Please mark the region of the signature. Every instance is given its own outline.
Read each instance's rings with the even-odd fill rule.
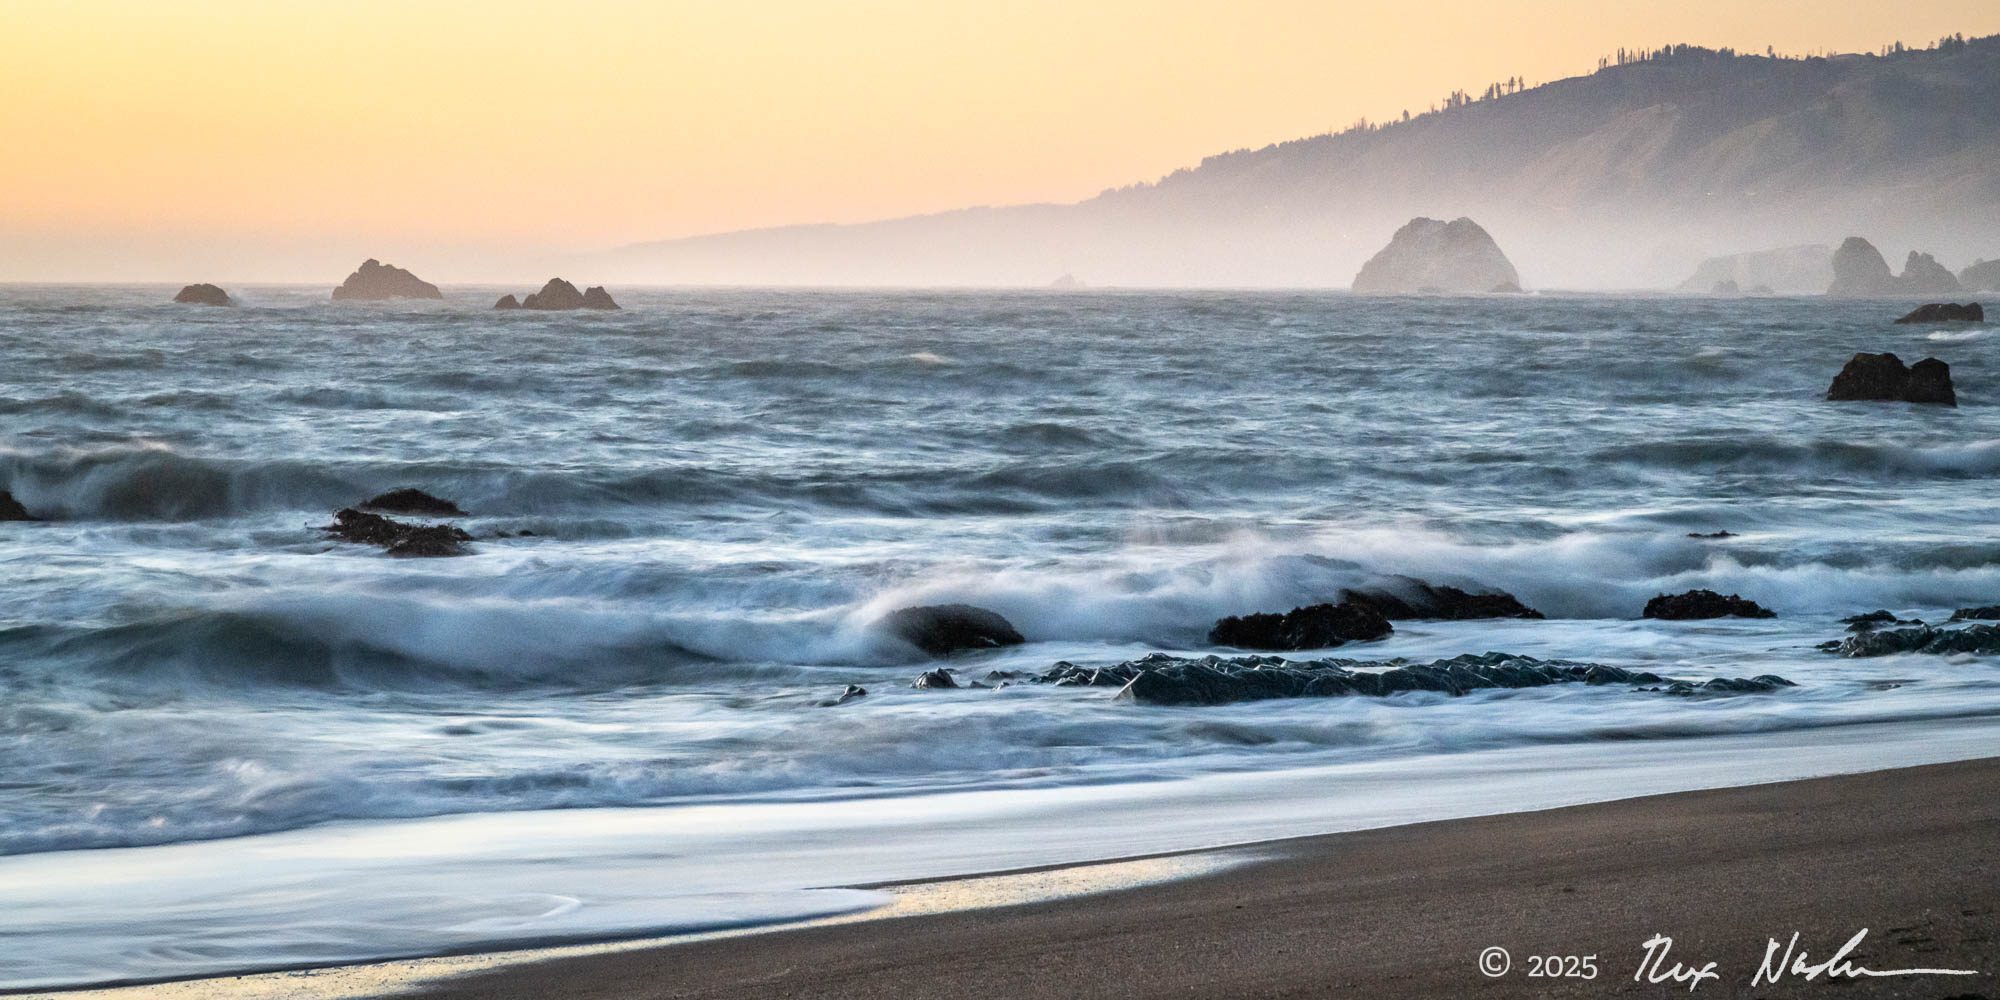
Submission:
[[[1762,963],[1750,980],[1750,986],[1775,985],[1789,978],[1807,982],[1823,979],[1830,981],[1899,976],[1972,976],[1981,974],[1974,970],[1919,968],[1876,970],[1859,964],[1849,956],[1867,937],[1869,930],[1864,926],[1827,958],[1816,963],[1808,951],[1800,947],[1800,934],[1795,931],[1783,945],[1777,938],[1769,938]],[[1657,934],[1642,943],[1643,955],[1633,981],[1656,985],[1685,984],[1691,993],[1704,984],[1721,978],[1717,962],[1694,963],[1673,959],[1673,938]]]

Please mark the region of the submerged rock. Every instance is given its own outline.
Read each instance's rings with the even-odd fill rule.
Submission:
[[[1950,303],[1933,303],[1924,305],[1896,320],[1897,324],[1909,324],[1951,322],[1984,322],[1983,306],[1975,302],[1961,305]]]
[[[392,490],[368,499],[359,505],[361,509],[420,515],[450,517],[463,517],[468,515],[452,501],[440,498],[417,489],[405,487]]]
[[[1386,590],[1345,590],[1341,594],[1341,601],[1369,606],[1388,620],[1467,620],[1505,618],[1541,619],[1545,616],[1522,603],[1512,595],[1502,592],[1474,594],[1454,587],[1440,587],[1414,581],[1414,588],[1401,594]]]
[[[0,521],[33,521],[38,520],[6,490],[0,490]]]
[[[517,310],[522,308],[521,304],[512,293],[502,296],[495,304],[493,308],[497,310]]]
[[[854,684],[849,684],[842,693],[832,698],[823,700],[818,703],[818,707],[834,707],[864,697],[868,694],[866,689]]]
[[[1448,223],[1419,216],[1399,229],[1386,247],[1366,262],[1353,281],[1353,292],[1364,294],[1405,294],[1427,292],[1461,293],[1520,290],[1519,274],[1488,233],[1474,221],[1463,216]]]
[[[1885,625],[1924,625],[1921,619],[1901,620],[1885,609],[1856,615],[1841,619],[1842,623],[1847,625],[1850,632],[1867,632]]]
[[[1686,538],[1701,540],[1718,540],[1736,537],[1735,533],[1727,530],[1718,530],[1706,533],[1694,532],[1687,533]]]
[[[1208,634],[1210,644],[1249,649],[1274,650],[1306,650],[1338,647],[1349,641],[1379,640],[1392,633],[1393,627],[1380,611],[1366,603],[1346,602],[1296,608],[1284,614],[1264,613],[1227,617],[1217,621]]]
[[[1972,625],[1956,629],[1946,629],[1925,625],[1913,628],[1881,629],[1859,633],[1837,643],[1826,644],[1821,647],[1844,657],[1864,658],[1905,653],[1942,654],[1965,653],[2000,653],[2000,625]]]
[[[1391,695],[1408,691],[1426,691],[1456,695],[1487,688],[1529,688],[1564,683],[1652,685],[1648,690],[1679,694],[1768,692],[1795,684],[1774,674],[1750,678],[1720,678],[1703,682],[1675,681],[1650,673],[1597,664],[1541,660],[1501,653],[1470,654],[1424,664],[1336,659],[1290,661],[1274,656],[1184,658],[1159,653],[1107,667],[1088,667],[1066,662],[1058,663],[1038,679],[1042,683],[1066,686],[1120,687],[1119,698],[1155,705],[1210,705],[1280,698]]]
[[[442,294],[436,286],[420,279],[409,271],[371,259],[363,262],[331,295],[335,301],[379,301],[395,299],[443,299]]]
[[[1856,353],[1834,379],[1825,398],[1830,401],[1895,401],[1956,406],[1955,393],[1948,364],[1933,358],[1927,358],[1907,368],[1894,353],[1875,354]]]
[[[962,603],[902,608],[876,622],[876,628],[905,641],[932,656],[943,656],[966,650],[988,649],[1022,644],[1026,640],[1003,616],[991,611]]]
[[[1727,617],[1762,618],[1774,618],[1776,613],[1735,594],[1721,595],[1711,590],[1697,589],[1677,595],[1659,595],[1648,601],[1642,614],[1644,618],[1666,620],[1697,620]]]
[[[350,508],[344,508],[334,514],[334,522],[320,529],[332,537],[351,542],[380,546],[393,556],[431,557],[454,556],[469,554],[464,544],[473,540],[471,535],[452,525],[441,524],[429,525],[411,524]]]
[[[183,287],[174,297],[173,303],[225,307],[234,305],[233,301],[224,289],[212,284],[198,283]]]

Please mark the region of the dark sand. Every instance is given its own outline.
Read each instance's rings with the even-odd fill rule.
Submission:
[[[1658,797],[1310,838],[1271,844],[1268,860],[1176,883],[1047,903],[789,930],[508,967],[437,985],[424,996],[478,998],[852,997],[893,998],[1694,996],[2000,997],[2000,759]],[[1980,969],[1978,977],[1910,977],[1749,987],[1770,937],[1788,940],[1794,930],[1817,964],[1864,926],[1871,932],[1852,958],[1875,970],[1918,967]],[[1685,985],[1635,983],[1644,941],[1659,932],[1674,937],[1671,962],[1716,963],[1720,978],[1690,993]],[[1595,955],[1597,979],[1528,979],[1528,955]],[[1512,972],[1490,980],[1474,967],[1488,945],[1512,951]]]

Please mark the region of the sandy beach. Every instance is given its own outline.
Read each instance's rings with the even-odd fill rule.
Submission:
[[[808,928],[502,968],[435,985],[421,995],[437,998],[1011,997],[1642,996],[1690,995],[1686,984],[1664,979],[1676,968],[1713,968],[1693,996],[1993,996],[2000,971],[2000,760],[1987,760],[1652,797],[1547,811],[1407,826],[1281,842],[1254,862],[1171,884],[1039,904]],[[1916,968],[1977,970],[1978,976],[1908,976],[1838,980],[1789,974],[1777,985],[1749,986],[1773,937],[1820,965],[1864,927],[1868,935],[1848,954],[1854,965],[1880,971]],[[1530,978],[1531,956],[1596,956],[1597,978]],[[1634,981],[1655,934],[1674,939],[1655,970],[1664,982]],[[1510,970],[1496,979],[1478,971],[1481,951],[1507,948]]]

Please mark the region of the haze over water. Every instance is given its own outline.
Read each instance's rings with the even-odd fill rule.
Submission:
[[[13,287],[0,292],[0,484],[48,522],[0,525],[0,855],[0,887],[49,904],[1,922],[0,986],[385,955],[422,935],[355,930],[362,903],[316,904],[310,868],[243,920],[262,931],[201,950],[127,899],[97,910],[35,864],[159,866],[150,846],[215,841],[175,860],[212,873],[261,856],[246,835],[420,817],[601,807],[844,808],[859,800],[941,823],[964,808],[937,793],[1029,790],[1021,816],[1047,814],[1069,789],[1103,788],[1315,766],[1462,767],[1468,753],[1556,751],[1538,778],[1644,740],[1658,771],[1733,739],[1899,720],[1945,735],[2000,714],[2000,679],[1989,664],[1930,656],[1844,661],[1811,648],[1843,633],[1837,618],[1881,607],[1938,621],[1956,607],[2000,602],[2000,543],[1985,500],[2000,465],[2000,419],[1987,328],[1888,327],[1899,303],[1785,299],[1367,298],[1333,294],[620,291],[622,314],[493,314],[486,291],[453,289],[443,304],[332,305],[321,288],[249,288],[236,310],[169,307],[158,288]],[[1142,707],[1092,688],[910,689],[927,662],[867,626],[897,607],[960,600],[1004,613],[1031,642],[952,663],[962,678],[1175,651],[1201,654],[1218,615],[1284,610],[1399,577],[1515,594],[1549,621],[1398,622],[1394,636],[1335,655],[1423,660],[1488,650],[1618,665],[1685,679],[1779,673],[1800,686],[1773,694],[1687,699],[1613,686],[1293,700],[1207,708]],[[427,896],[459,944],[775,919],[823,909],[724,883],[621,899],[610,915],[580,889],[582,924],[480,923],[492,900]],[[321,537],[332,510],[405,484],[458,501],[479,541],[465,558],[402,560]],[[1824,403],[1826,380],[1858,349],[1947,359],[1959,387],[1959,408]],[[1741,593],[1778,611],[1776,620],[1639,621],[1649,596],[1697,587]],[[1059,859],[1079,844],[967,835],[965,865]],[[798,856],[866,843],[876,815]],[[388,836],[399,826],[333,827],[329,837]],[[823,708],[848,683],[867,697]],[[675,852],[672,837],[620,850]],[[550,855],[585,865],[574,843]]]

